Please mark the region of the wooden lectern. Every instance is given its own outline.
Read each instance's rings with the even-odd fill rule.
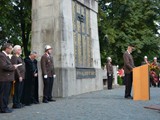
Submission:
[[[144,65],[138,67],[135,67],[133,70],[133,100],[149,100],[150,98],[150,94],[149,79],[149,71],[148,64]]]

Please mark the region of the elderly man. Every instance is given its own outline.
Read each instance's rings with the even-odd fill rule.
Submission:
[[[41,58],[41,65],[43,80],[44,85],[43,94],[43,103],[48,103],[48,101],[57,101],[53,99],[52,98],[52,90],[54,78],[56,76],[55,73],[54,68],[54,64],[52,56],[51,57],[52,47],[50,45],[46,45],[45,48],[45,52],[43,56]]]
[[[131,95],[132,83],[133,79],[132,76],[133,78],[132,71],[135,66],[134,67],[134,63],[133,58],[131,54],[133,49],[134,49],[133,45],[128,45],[127,51],[125,51],[125,53],[123,55],[124,62],[124,66],[125,80],[126,84],[125,82],[125,96],[124,97],[128,99],[133,99],[133,97]]]
[[[24,81],[25,75],[25,64],[23,60],[20,55],[22,54],[22,50],[20,45],[15,45],[13,49],[13,57],[12,55],[11,60],[12,64],[19,64],[20,66],[16,69],[15,73],[15,77],[14,81],[15,79],[14,88],[13,103],[13,108],[22,108],[23,106],[24,105],[20,102],[21,100],[21,99],[23,88]]]
[[[0,112],[3,113],[11,113],[12,111],[12,109],[8,108],[8,103],[11,87],[12,82],[14,79],[14,72],[16,68],[17,70],[18,65],[14,64],[13,66],[9,58],[10,53],[11,55],[12,49],[13,49],[11,44],[10,43],[6,43],[2,48],[2,52],[0,52]]]
[[[23,95],[21,96],[23,96],[22,99],[22,103],[28,106],[32,104],[38,104],[39,102],[36,98],[36,92],[35,88],[36,80],[39,80],[35,78],[39,77],[38,76],[37,62],[34,61],[36,61],[37,53],[38,52],[32,51],[31,51],[29,56],[24,59],[25,64],[26,68],[25,78],[24,85]]]

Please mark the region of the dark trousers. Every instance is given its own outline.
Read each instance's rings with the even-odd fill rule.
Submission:
[[[38,79],[35,77],[32,78],[31,91],[31,101],[32,103],[37,102],[38,102],[36,94],[38,93],[38,89],[35,88],[37,88],[36,83],[38,83]]]
[[[14,85],[14,90],[13,103],[15,106],[20,104],[21,102],[20,103],[21,99],[23,90],[24,83],[24,79],[22,82],[20,82],[17,80]]]
[[[131,92],[132,86],[133,77],[132,72],[128,74],[125,74],[125,97],[131,96]]]
[[[33,102],[34,89],[33,91],[34,87],[34,78],[32,77],[30,77],[24,80],[24,88],[23,89],[21,102],[26,105],[31,105]]]
[[[39,87],[38,82],[38,77],[35,77],[35,99],[38,103],[39,101],[39,92],[38,91]]]
[[[112,87],[113,75],[112,74],[108,74],[107,72],[108,82],[107,80],[108,84],[108,89],[112,89]]]
[[[0,109],[3,111],[8,108],[8,102],[11,89],[11,82],[9,81],[5,82],[0,82]]]
[[[52,99],[52,94],[53,84],[54,80],[53,77],[47,77],[49,78],[44,79],[46,78],[43,78],[44,85],[43,94],[43,100],[48,100]]]

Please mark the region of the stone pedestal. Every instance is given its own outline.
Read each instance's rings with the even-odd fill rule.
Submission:
[[[118,78],[117,72],[118,68],[117,70],[117,66],[113,66],[113,79],[114,77],[113,85],[118,85],[118,81],[117,76]]]
[[[56,97],[65,97],[79,94],[87,92],[99,90],[103,89],[102,77],[101,72],[100,51],[99,44],[97,19],[98,5],[95,0],[73,0],[75,1],[69,0],[32,0],[32,34],[31,49],[38,52],[39,56],[38,55],[39,79],[39,95],[42,96],[43,94],[43,85],[41,73],[40,62],[40,58],[44,53],[44,47],[47,43],[53,47],[53,55],[55,67],[55,71],[57,76],[54,82],[53,91],[53,95]],[[90,44],[91,58],[91,67],[84,68],[84,65],[82,68],[76,64],[75,40],[73,33],[74,24],[73,19],[73,1],[89,10],[89,14],[90,22],[89,20],[90,28],[90,36],[89,34],[91,40]],[[84,76],[87,75],[87,77]]]

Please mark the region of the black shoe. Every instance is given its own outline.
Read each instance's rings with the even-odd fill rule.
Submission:
[[[56,102],[56,100],[54,99],[48,99],[49,102]]]
[[[27,106],[31,106],[33,104],[29,103],[27,103],[23,105]]]
[[[133,97],[131,96],[125,96],[126,99],[133,99]]]
[[[9,108],[4,109],[6,110],[1,110],[0,112],[3,113],[11,113],[13,110]]]
[[[21,103],[19,104],[21,108],[25,107],[25,105]]]
[[[39,102],[35,101],[33,101],[33,104],[39,104]]]
[[[46,100],[41,101],[44,103],[48,103],[48,101]]]
[[[21,105],[19,104],[15,105],[14,103],[12,107],[12,108],[16,109],[20,109],[21,107]]]

